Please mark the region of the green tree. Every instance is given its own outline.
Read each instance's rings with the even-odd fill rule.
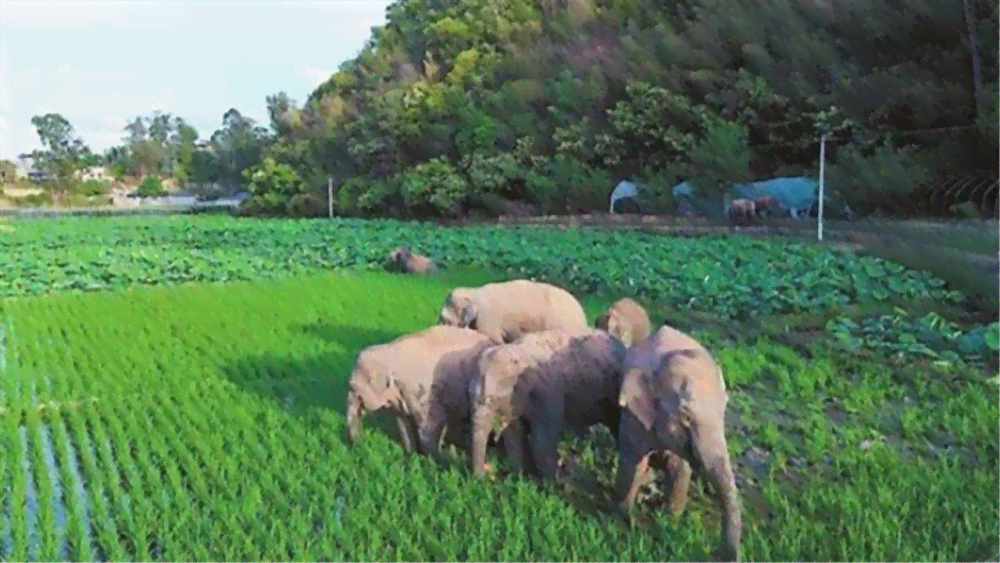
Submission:
[[[193,161],[196,150],[195,144],[199,137],[199,132],[180,117],[175,117],[174,132],[171,138],[171,145],[174,158],[173,175],[183,186],[191,183],[193,171]]]
[[[236,108],[232,108],[224,114],[222,127],[214,132],[211,139],[220,168],[220,179],[232,188],[242,185],[244,178],[243,172],[260,162],[263,151],[269,143],[270,137],[266,129],[257,125],[254,120],[244,116]]]
[[[48,186],[55,196],[65,195],[76,172],[83,166],[84,160],[92,153],[82,139],[76,135],[74,128],[60,113],[50,113],[32,117],[31,122],[35,129],[44,148],[25,155],[33,159],[34,167],[48,176]]]

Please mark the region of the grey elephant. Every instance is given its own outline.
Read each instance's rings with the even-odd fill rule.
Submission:
[[[650,334],[651,323],[648,315],[644,307],[634,300],[626,297],[618,300],[596,318],[594,327],[607,331],[621,340],[625,345],[630,347],[646,338]]]
[[[479,371],[471,382],[472,412],[472,450],[470,455],[473,473],[483,475],[487,439],[491,432],[502,432],[504,446],[509,460],[518,468],[527,470],[544,481],[555,478],[558,464],[557,445],[560,432],[564,427],[585,428],[598,423],[604,424],[616,435],[621,416],[617,403],[627,350],[621,342],[607,332],[586,327],[574,329],[564,327],[525,334],[515,342],[490,348],[483,353],[479,361]]]
[[[741,537],[741,507],[724,431],[724,416],[728,398],[721,369],[704,346],[685,333],[665,325],[650,337],[629,350],[619,398],[621,417],[619,428],[619,463],[615,486],[615,498],[621,508],[626,510],[634,503],[643,474],[647,471],[650,452],[665,452],[672,470],[669,503],[673,510],[680,512],[686,503],[692,467],[708,479],[715,492],[723,514],[721,540],[718,556],[724,560],[737,560]]]
[[[488,336],[497,344],[512,342],[523,334],[559,327],[587,328],[586,316],[581,305],[571,293],[559,287],[541,282],[520,279],[503,282],[491,283],[475,288],[460,287],[453,290],[446,299],[439,316],[439,324],[472,328]]]
[[[350,443],[356,442],[364,415],[387,406],[394,411],[404,448],[408,453],[417,450],[425,453],[420,438],[429,424],[438,430],[438,437],[443,438],[444,429],[460,444],[462,435],[468,432],[469,407],[467,392],[469,378],[477,367],[479,355],[492,344],[487,337],[470,329],[435,325],[417,332],[402,336],[391,342],[369,346],[359,353],[351,375],[347,397],[346,421]]]

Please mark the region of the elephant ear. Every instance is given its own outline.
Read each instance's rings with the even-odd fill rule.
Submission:
[[[626,371],[619,396],[619,405],[627,409],[646,429],[652,429],[656,415],[656,399],[653,388],[649,383],[650,374],[639,368],[633,368]]]
[[[654,432],[661,444],[665,447],[689,457],[690,439],[690,432],[693,420],[690,410],[690,394],[687,379],[676,393],[668,389],[655,400]]]

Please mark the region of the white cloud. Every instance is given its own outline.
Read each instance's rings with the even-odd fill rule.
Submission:
[[[52,112],[59,113],[68,119],[78,134],[97,152],[121,142],[122,128],[132,116],[149,114],[153,110],[173,111],[177,98],[171,89],[165,88],[154,93],[132,94],[127,92],[143,92],[144,86],[131,72],[87,73],[64,64],[50,70],[32,68],[20,73],[7,73],[3,84],[4,114],[24,117],[16,123],[10,123],[10,117],[6,117],[7,125],[3,129],[1,152],[8,157],[40,146],[36,133],[30,123],[30,116]]]
[[[7,159],[41,146],[30,122],[31,116],[54,112],[64,115],[95,152],[120,143],[125,124],[137,115],[149,115],[155,108],[184,117],[206,138],[221,124],[221,115],[232,106],[266,126],[268,119],[263,96],[283,89],[300,97],[329,78],[339,62],[356,54],[373,26],[382,24],[388,0],[371,0],[299,2],[253,2],[234,12],[232,3],[175,1],[0,0],[0,154]],[[37,43],[41,31],[57,27],[41,44]]]
[[[83,25],[101,24],[127,26],[146,26],[157,27],[165,25],[184,9],[181,2],[170,2],[150,0],[128,2],[104,0],[4,0],[0,11],[5,24],[35,26],[67,25],[77,27]]]

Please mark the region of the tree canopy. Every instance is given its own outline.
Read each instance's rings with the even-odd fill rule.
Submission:
[[[605,209],[613,186],[628,176],[645,185],[661,211],[672,211],[670,187],[689,177],[705,194],[719,194],[730,184],[818,171],[820,134],[827,134],[831,187],[861,212],[885,207],[902,214],[941,214],[963,197],[997,197],[982,193],[942,196],[941,181],[986,170],[995,177],[998,154],[998,35],[995,3],[976,1],[771,0],[749,4],[700,0],[399,0],[387,7],[385,24],[376,28],[357,56],[345,62],[300,105],[282,90],[266,99],[270,127],[261,126],[230,108],[206,146],[182,119],[161,113],[135,119],[126,129],[125,144],[106,153],[104,158],[130,175],[171,174],[188,183],[252,184],[252,208],[272,213],[313,214],[325,208],[327,178],[336,184],[334,207],[339,215],[460,216],[478,207],[497,214],[518,201],[550,213]],[[54,122],[45,126],[46,135],[68,135]]]

